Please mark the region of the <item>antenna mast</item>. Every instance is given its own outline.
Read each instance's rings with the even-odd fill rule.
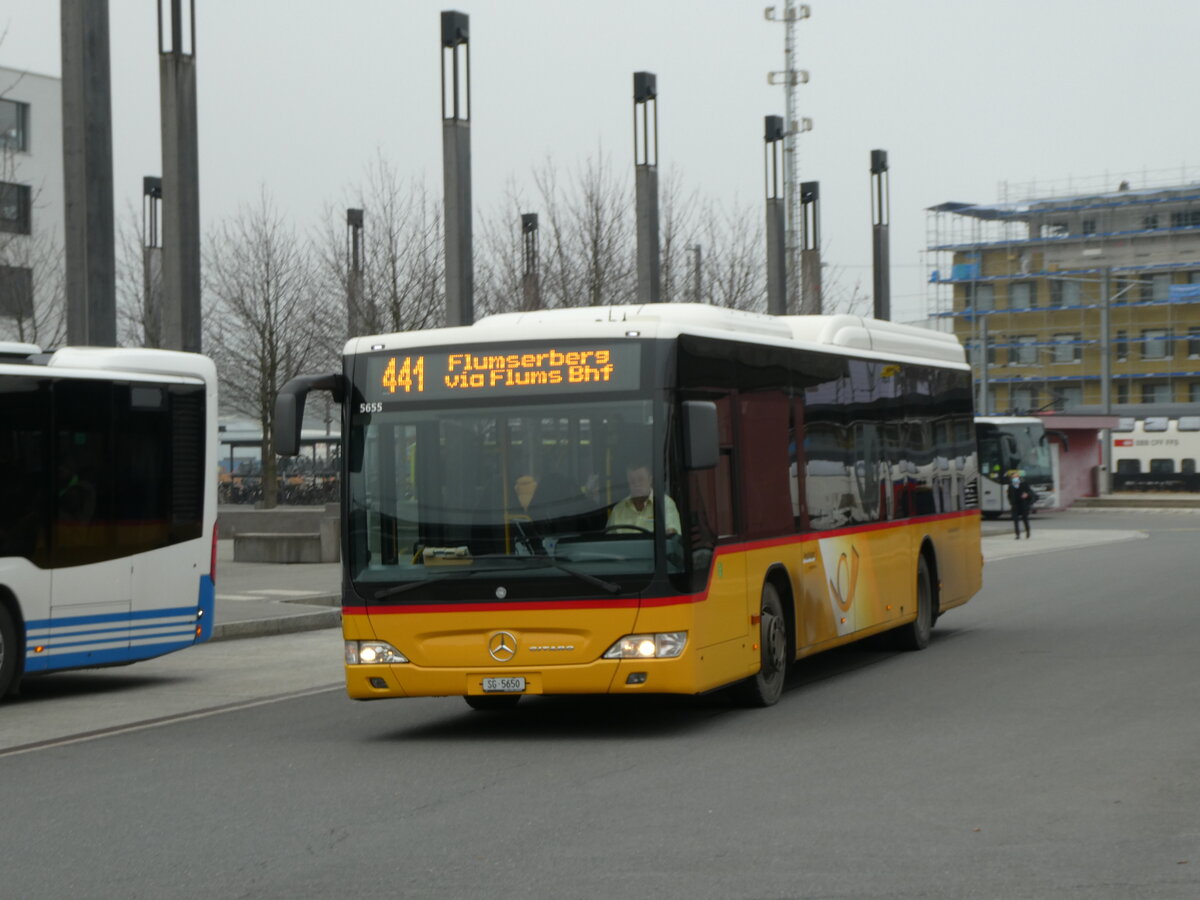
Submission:
[[[782,18],[778,17],[774,6],[765,8],[764,14],[767,21],[782,22],[785,26],[785,70],[768,73],[768,83],[774,85],[781,84],[785,87],[786,117],[783,153],[786,218],[787,297],[788,313],[795,314],[800,312],[802,295],[800,253],[803,244],[799,165],[796,136],[812,129],[812,119],[797,117],[796,87],[809,81],[808,71],[796,68],[796,23],[811,16],[809,4],[799,4],[792,0],[786,0]]]

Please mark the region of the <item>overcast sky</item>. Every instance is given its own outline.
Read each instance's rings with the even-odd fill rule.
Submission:
[[[602,150],[615,167],[632,167],[631,73],[645,69],[658,75],[660,171],[677,173],[719,202],[762,204],[763,115],[785,113],[784,88],[767,85],[767,71],[783,68],[784,26],[764,20],[765,0],[472,0],[458,6],[418,0],[196,0],[202,218],[206,227],[266,189],[304,231],[315,226],[325,205],[358,205],[347,189],[362,181],[367,164],[381,153],[405,175],[423,176],[440,192],[439,12],[453,7],[471,16],[473,186],[477,214],[495,208],[509,178],[527,184],[530,168],[549,157],[566,170]],[[1058,181],[1139,173],[1200,167],[1200,123],[1195,98],[1200,5],[1193,0],[1014,0],[984,3],[965,0],[813,0],[811,17],[798,27],[798,63],[812,78],[799,92],[798,114],[814,119],[814,130],[800,138],[800,178],[820,181],[824,261],[870,294],[871,264],[870,149],[887,149],[891,168],[893,318],[911,320],[924,312],[926,208],[947,200],[993,202],[1000,182]],[[110,0],[114,150],[117,209],[140,208],[141,176],[161,172],[155,0]],[[60,75],[58,3],[53,0],[0,0],[1,66]]]

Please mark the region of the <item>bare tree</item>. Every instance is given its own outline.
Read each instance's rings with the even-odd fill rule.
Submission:
[[[691,300],[688,276],[690,271],[687,249],[688,245],[696,242],[689,237],[695,233],[698,208],[697,190],[687,190],[678,170],[672,169],[660,183],[660,244],[661,298],[663,302],[687,302]]]
[[[523,277],[525,272],[524,241],[521,229],[521,214],[532,211],[531,207],[510,178],[503,198],[492,214],[482,216],[477,247],[475,278],[475,308],[477,317],[520,309],[523,301]]]
[[[842,265],[825,263],[822,267],[821,280],[822,310],[824,314],[845,314],[867,316],[873,316],[873,302],[869,287],[864,284],[863,274],[852,275],[848,269]],[[822,258],[828,258],[828,244],[822,248]]]
[[[42,232],[32,235],[0,234],[0,337],[47,347],[60,345],[66,340],[65,295],[65,275],[62,264],[63,252],[60,244],[53,234]],[[30,204],[36,209],[36,201]]]
[[[710,201],[701,207],[698,243],[703,247],[703,282],[705,300],[714,305],[759,312],[765,311],[766,295],[765,246],[763,216],[750,208],[738,205],[728,210],[720,208]]]
[[[143,217],[131,205],[127,205],[124,215],[116,219],[116,252],[115,267],[118,340],[123,346],[163,347],[162,310],[156,307],[154,296],[155,287],[161,292],[161,246],[150,250],[146,247],[145,223]],[[147,285],[147,278],[156,279],[156,286]]]
[[[605,155],[601,152],[586,161],[566,188],[561,187],[554,164],[548,161],[532,174],[542,217],[542,293],[546,307],[607,305],[632,302],[636,295],[632,191],[630,180],[618,178]]]
[[[319,329],[319,314],[311,250],[283,219],[264,188],[256,206],[242,208],[235,216],[219,225],[207,238],[205,258],[205,286],[211,305],[206,316],[206,345],[218,368],[224,408],[256,419],[262,428],[263,506],[273,507],[277,501],[276,459],[273,448],[273,408],[277,393],[287,380],[316,366],[321,345],[329,340]]]
[[[444,320],[444,267],[440,204],[422,180],[402,181],[393,166],[381,155],[369,166],[364,184],[349,192],[364,211],[362,309],[365,333],[421,330],[440,325]],[[345,315],[349,276],[349,262],[346,245],[344,210],[327,209],[325,219],[327,224],[320,240],[321,281],[327,297],[329,310],[340,309],[341,324],[330,333],[344,335],[349,331]]]

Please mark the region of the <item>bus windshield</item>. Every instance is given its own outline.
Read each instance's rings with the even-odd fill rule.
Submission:
[[[661,454],[652,453],[653,403],[637,400],[426,408],[392,405],[357,418],[352,426],[348,484],[350,525],[347,561],[349,576],[364,597],[400,603],[426,593],[408,590],[446,581],[463,582],[462,599],[495,590],[496,575],[504,573],[506,585],[517,579],[534,579],[559,596],[593,595],[641,589],[653,574],[655,562],[654,515],[633,525],[610,511],[628,495],[627,470],[642,467],[652,472]]]
[[[1021,472],[1027,481],[1038,484],[1047,483],[1052,479],[1052,465],[1044,425],[1040,423],[1009,422],[1000,424],[995,423],[977,422],[977,431],[981,470],[994,478],[1003,478],[1011,470],[1015,469]]]

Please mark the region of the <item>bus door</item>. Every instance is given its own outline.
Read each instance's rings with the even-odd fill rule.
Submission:
[[[129,646],[132,582],[132,559],[117,559],[112,472],[120,465],[113,460],[112,385],[103,383],[63,380],[57,382],[54,389],[54,481],[51,518],[51,636],[54,657],[71,656],[70,666],[126,658]]]

